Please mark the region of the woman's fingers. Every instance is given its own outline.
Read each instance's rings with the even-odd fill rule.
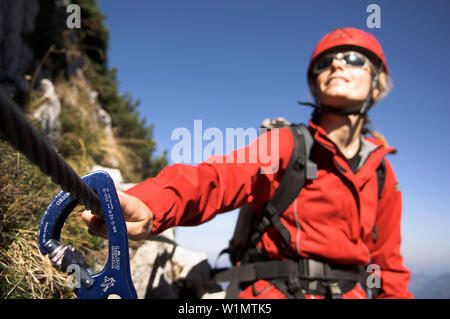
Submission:
[[[84,222],[88,225],[88,230],[90,234],[96,236],[101,237],[106,239],[108,238],[108,234],[105,221],[102,219],[97,218],[97,216],[92,214],[90,210],[89,210],[82,212],[82,218]]]
[[[137,198],[118,191],[118,195],[123,215],[125,219],[129,239],[136,240],[145,239],[149,237],[151,232],[153,216],[149,208],[141,201]],[[105,221],[98,218],[89,211],[84,211],[82,214],[82,219],[88,226],[90,234],[107,239],[108,237],[108,233]]]

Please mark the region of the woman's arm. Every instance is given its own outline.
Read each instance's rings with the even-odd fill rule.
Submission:
[[[157,234],[171,227],[184,225],[188,226],[201,224],[211,219],[218,214],[235,209],[253,201],[266,202],[272,195],[276,188],[275,181],[280,179],[289,162],[294,143],[291,131],[288,127],[264,133],[246,147],[235,150],[224,156],[214,156],[196,166],[184,164],[176,164],[165,167],[156,177],[148,179],[133,187],[125,192],[128,196],[120,196],[121,206],[129,208],[124,213],[130,238],[141,238],[151,234]],[[93,216],[84,215],[84,219],[94,233],[100,233],[98,223]],[[129,224],[129,219],[133,216],[138,219],[139,223]],[[151,231],[148,230],[148,220],[152,220]],[[139,225],[144,225],[147,229],[143,228],[140,234]],[[135,230],[130,234],[130,226],[134,226]],[[132,212],[138,209],[142,212]]]

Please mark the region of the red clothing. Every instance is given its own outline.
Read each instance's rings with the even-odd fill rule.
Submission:
[[[363,143],[369,146],[370,153],[361,168],[354,175],[345,158],[321,127],[309,123],[315,140],[314,160],[318,166],[317,179],[307,183],[297,198],[281,216],[281,221],[291,234],[290,252],[306,257],[325,259],[335,263],[360,265],[375,264],[381,268],[382,292],[379,298],[409,298],[413,296],[407,291],[410,274],[404,266],[400,250],[401,194],[397,187],[397,181],[390,164],[386,159],[386,177],[381,199],[378,200],[378,187],[376,171],[383,157],[393,150],[383,146],[378,140],[365,137]],[[154,215],[153,233],[157,234],[170,227],[182,225],[196,225],[206,222],[219,213],[229,211],[250,203],[257,212],[272,197],[289,162],[294,142],[291,130],[283,128],[276,133],[272,131],[262,135],[246,147],[223,156],[216,156],[196,166],[177,164],[164,168],[157,177],[146,180],[126,192],[131,195],[138,197],[150,208]],[[261,168],[265,166],[260,160],[241,164],[237,160],[239,155],[245,154],[248,160],[250,151],[268,146],[273,155],[277,153],[272,144],[272,137],[278,137],[279,156],[277,161],[271,163],[275,173],[261,174]],[[264,254],[273,259],[284,259],[278,233],[270,226],[263,235],[259,246]],[[378,241],[373,243],[372,230],[375,223],[378,230]]]
[[[285,295],[272,284],[264,280],[257,280],[254,284],[249,286],[245,290],[240,293],[239,298],[244,299],[288,299]],[[359,284],[356,284],[354,288],[347,292],[342,294],[342,299],[368,299],[368,298],[365,292],[360,286]],[[325,296],[318,295],[304,294],[305,299],[325,299]]]

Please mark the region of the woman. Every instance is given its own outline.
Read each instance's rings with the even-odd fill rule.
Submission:
[[[326,297],[367,298],[365,292],[352,276],[356,268],[371,264],[380,269],[381,281],[378,298],[412,298],[407,289],[410,273],[404,266],[400,250],[401,195],[391,166],[385,155],[394,151],[378,139],[363,136],[368,119],[367,113],[371,106],[387,93],[389,88],[388,70],[382,48],[372,35],[354,28],[342,28],[327,34],[319,43],[313,53],[308,70],[308,82],[316,103],[309,129],[314,139],[313,155],[317,166],[317,178],[306,183],[296,199],[281,216],[281,222],[291,235],[287,246],[280,243],[280,235],[269,226],[258,241],[258,248],[263,260],[291,261],[298,263],[300,271],[307,273],[313,264],[336,274],[342,274],[342,279],[305,280],[289,274],[277,280],[258,278],[242,287],[241,298],[321,298]],[[156,177],[148,179],[119,196],[127,224],[130,239],[142,239],[177,225],[196,225],[206,222],[217,214],[250,204],[257,215],[273,195],[288,164],[294,145],[293,135],[289,128],[281,128],[262,135],[247,147],[223,156],[217,156],[196,166],[178,164],[167,167]],[[277,138],[279,157],[272,173],[261,173],[262,162],[238,163],[228,160],[236,158],[238,152],[248,152],[263,139],[270,145],[273,138]],[[105,236],[104,225],[88,212],[82,214],[92,233]],[[377,173],[380,164],[384,162],[384,183],[379,197]]]

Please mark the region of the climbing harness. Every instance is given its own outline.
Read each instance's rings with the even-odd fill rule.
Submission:
[[[137,298],[130,271],[127,228],[113,181],[106,172],[100,171],[91,173],[80,178],[70,165],[55,151],[51,145],[26,119],[19,108],[0,87],[0,136],[9,142],[20,151],[45,174],[51,176],[53,181],[61,186],[62,190],[52,200],[43,215],[38,228],[38,242],[41,253],[48,256],[57,269],[74,274],[76,285],[75,292],[79,298],[106,298],[112,294],[118,295],[124,299]],[[73,247],[60,242],[61,231],[68,216],[78,204],[83,205],[105,221],[108,232],[108,260],[103,270],[96,274],[86,262],[83,255]]]

